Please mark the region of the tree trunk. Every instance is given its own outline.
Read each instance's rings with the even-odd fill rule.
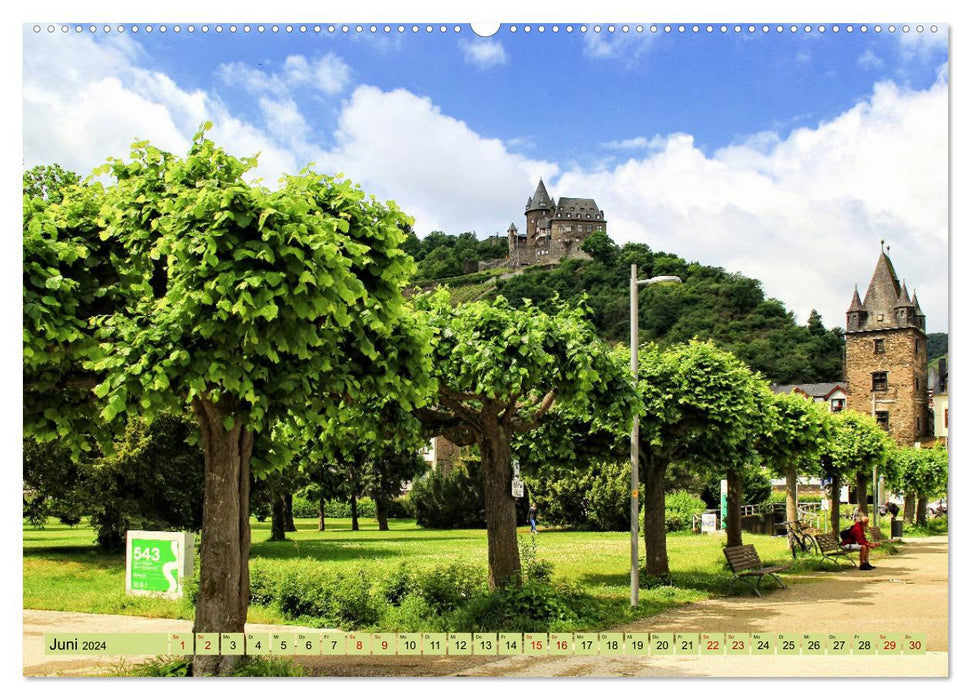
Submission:
[[[325,499],[321,498],[318,505],[318,531],[325,531]]]
[[[250,593],[248,563],[250,543],[249,509],[250,463],[254,435],[237,421],[231,430],[225,430],[224,419],[230,414],[208,400],[198,398],[194,403],[194,410],[200,426],[204,459],[204,497],[202,532],[199,552],[200,574],[193,633],[244,633]],[[229,675],[238,660],[238,656],[198,656],[193,657],[192,670],[194,676]]]
[[[375,516],[377,520],[379,531],[389,531],[388,518],[388,506],[387,499],[379,495],[374,495],[375,512]]]
[[[351,511],[352,527],[352,531],[359,531],[358,508],[357,499],[356,494],[351,494],[350,499]]]
[[[727,487],[727,511],[726,524],[727,546],[742,546],[741,512],[742,504],[742,477],[740,472],[731,470],[726,473]]]
[[[868,475],[864,472],[857,472],[856,477],[856,491],[857,509],[864,515],[869,517],[869,512],[867,500]]]
[[[520,585],[522,581],[521,566],[516,527],[516,501],[511,492],[512,475],[509,436],[505,427],[501,425],[496,417],[487,418],[478,445],[481,453],[484,488],[485,512],[487,528],[489,575],[490,590],[509,585]]]
[[[797,470],[794,465],[785,469],[784,473],[786,481],[786,519],[790,522],[794,522],[799,521],[797,488],[798,480]]]
[[[282,495],[274,493],[271,499],[271,532],[270,541],[282,541],[286,540],[285,515],[285,503]]]
[[[840,522],[840,500],[841,484],[838,478],[832,478],[830,497],[831,501],[830,522],[832,532],[839,540]]]
[[[904,505],[904,521],[908,524],[913,524],[915,516],[916,494],[912,493],[905,494]]]
[[[916,507],[916,524],[920,526],[926,526],[927,522],[927,509],[928,501],[927,497],[923,495],[919,495],[917,498]]]
[[[643,495],[644,519],[643,533],[645,546],[646,575],[649,579],[654,578],[666,582],[670,580],[670,573],[666,545],[665,500],[665,480],[667,463],[652,456],[642,443],[639,462],[641,466],[641,483]]]
[[[284,496],[284,523],[286,532],[296,532],[297,530],[295,526],[293,515],[293,493],[286,493]]]

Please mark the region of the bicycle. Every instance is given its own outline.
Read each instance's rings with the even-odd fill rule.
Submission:
[[[785,524],[787,532],[788,546],[794,560],[797,556],[799,551],[805,554],[819,554],[819,547],[812,532],[805,530],[803,524],[799,521],[787,521]]]

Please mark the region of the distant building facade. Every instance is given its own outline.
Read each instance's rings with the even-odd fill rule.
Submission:
[[[912,445],[931,433],[932,428],[929,424],[927,368],[926,323],[915,293],[911,297],[905,285],[900,282],[888,255],[881,244],[881,252],[864,300],[855,289],[847,315],[845,341],[845,374],[848,384],[848,408],[873,415],[879,424],[901,445]]]
[[[554,264],[563,259],[575,258],[590,259],[580,248],[581,244],[595,231],[606,231],[606,220],[603,212],[592,198],[561,197],[557,202],[549,195],[541,178],[535,192],[527,201],[525,209],[525,227],[521,232],[513,222],[507,231],[509,250],[509,264],[513,267]]]
[[[828,383],[817,383],[793,385],[771,385],[771,390],[777,394],[798,393],[817,402],[826,403],[829,411],[835,413],[845,409],[848,395],[846,383],[830,382]]]

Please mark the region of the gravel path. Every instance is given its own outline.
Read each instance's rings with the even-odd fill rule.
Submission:
[[[867,572],[852,570],[822,574],[818,580],[771,592],[761,599],[743,595],[687,605],[612,631],[652,632],[756,632],[923,633],[926,637],[928,654],[918,656],[830,657],[795,656],[747,657],[512,657],[490,662],[476,657],[316,657],[301,659],[313,675],[340,676],[477,676],[495,677],[632,676],[944,676],[948,675],[948,545],[946,536],[909,540],[897,556],[875,559],[877,569]],[[25,610],[23,614],[23,675],[93,675],[119,664],[118,657],[48,657],[43,654],[44,632],[171,632],[192,630],[190,621],[124,616]],[[295,626],[247,625],[247,632],[303,631]]]

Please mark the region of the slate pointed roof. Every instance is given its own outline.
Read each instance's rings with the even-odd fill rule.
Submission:
[[[552,208],[553,204],[541,177],[534,194],[527,202],[526,209],[527,212],[532,210]]]
[[[863,306],[859,294],[858,289],[855,285],[853,297],[851,301],[851,305],[847,311],[847,313],[855,312],[863,310]]]
[[[898,299],[897,303],[897,307],[906,306],[911,306],[913,305],[910,297],[907,291],[906,284],[904,281],[901,285],[901,290]]]
[[[863,301],[863,308],[871,313],[892,313],[901,294],[901,287],[891,261],[885,252],[881,252],[875,270]]]

